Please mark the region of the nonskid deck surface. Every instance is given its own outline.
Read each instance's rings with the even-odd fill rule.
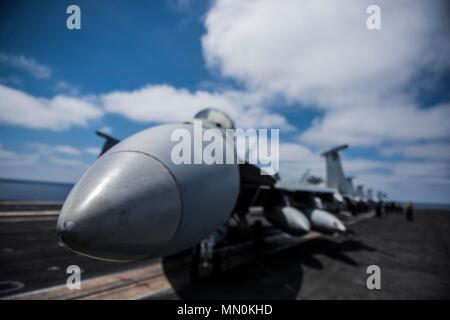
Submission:
[[[344,216],[354,233],[350,236],[326,237],[314,233],[302,238],[295,238],[279,235],[267,240],[266,249],[254,254],[241,252],[224,264],[223,272],[217,277],[209,277],[193,284],[189,278],[189,255],[184,254],[163,259],[130,263],[102,262],[78,255],[67,250],[60,244],[55,231],[55,216],[44,216],[47,220],[39,220],[32,214],[15,221],[6,216],[0,217],[0,290],[16,285],[17,291],[3,291],[2,298],[33,299],[215,299],[227,298],[238,299],[379,299],[450,298],[450,212],[443,211],[424,210],[417,211],[413,222],[407,222],[401,214],[390,214],[377,219],[370,213],[353,218]],[[68,290],[65,284],[67,278],[66,267],[75,264],[82,269],[81,290]],[[380,265],[382,290],[370,290],[366,288],[367,265]]]
[[[327,299],[450,299],[450,211],[421,210],[416,212],[413,222],[407,222],[403,214],[393,214],[385,215],[380,218],[373,217],[362,220],[352,225],[354,234],[348,237],[316,237],[269,255],[258,257],[247,263],[223,273],[218,279],[194,284],[190,283],[173,286],[169,289],[147,297],[149,299]],[[371,265],[379,265],[381,272],[381,290],[369,290],[366,283],[368,276],[367,267]]]

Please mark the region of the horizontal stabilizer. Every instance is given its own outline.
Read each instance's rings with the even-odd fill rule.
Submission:
[[[322,156],[327,156],[332,154],[336,154],[340,151],[345,149],[349,147],[348,144],[343,144],[345,145],[341,145],[331,149],[322,153]]]

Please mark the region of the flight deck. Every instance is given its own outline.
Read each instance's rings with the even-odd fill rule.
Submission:
[[[293,237],[280,233],[271,235],[255,246],[248,244],[230,250],[229,258],[224,264],[220,274],[203,278],[193,283],[189,276],[190,251],[186,251],[166,258],[127,263],[104,262],[79,255],[64,248],[55,231],[55,227],[58,211],[56,207],[49,210],[0,213],[0,298],[5,299],[450,299],[450,212],[442,210],[416,210],[413,222],[407,222],[403,214],[391,213],[376,217],[373,212],[356,216],[340,216],[352,229],[351,235],[325,236],[318,233],[310,233],[302,237]],[[66,268],[70,265],[78,265],[82,271],[81,290],[68,290],[65,284],[67,277]],[[371,265],[378,265],[381,269],[381,290],[369,290],[366,285],[367,269]]]

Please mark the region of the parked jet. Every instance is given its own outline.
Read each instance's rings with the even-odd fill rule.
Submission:
[[[191,247],[216,232],[232,217],[244,220],[251,207],[263,206],[266,217],[277,228],[292,235],[302,235],[315,228],[330,232],[345,231],[345,225],[334,216],[314,206],[304,212],[300,209],[311,207],[296,198],[297,190],[288,190],[276,186],[277,176],[261,175],[261,169],[249,163],[179,165],[171,161],[171,151],[176,143],[170,138],[174,130],[181,128],[193,134],[194,126],[193,121],[156,126],[137,133],[122,141],[103,135],[107,141],[102,154],[75,185],[64,204],[57,222],[57,230],[64,244],[74,251],[99,259],[118,261],[128,261],[146,258],[167,256]],[[219,129],[225,152],[233,151],[234,145],[227,140],[225,129],[235,128],[233,122],[226,114],[214,109],[205,109],[198,113],[195,118],[202,121],[202,127]],[[192,144],[191,154],[197,152]]]
[[[356,214],[357,208],[355,200],[354,201],[353,177],[347,177],[345,176],[340,157],[339,152],[348,148],[348,145],[345,144],[331,149],[321,154],[325,157],[326,163],[327,187],[331,188],[335,190],[342,200],[342,207],[351,212]]]
[[[355,193],[355,197],[354,199],[356,203],[356,207],[358,212],[360,212],[367,211],[369,208],[369,204],[368,199],[364,191],[364,186],[362,185],[358,185]]]
[[[364,191],[364,186],[362,185],[358,185],[356,191],[356,196],[357,200],[363,201],[367,201],[367,197]]]
[[[348,145],[345,144],[331,149],[322,153],[322,156],[324,156],[326,161],[326,171],[327,177],[326,179],[327,187],[337,189],[343,195],[345,190],[346,184],[346,180],[340,159],[339,152],[348,148]]]
[[[345,194],[349,196],[349,198],[354,199],[355,195],[355,189],[354,191],[353,181],[354,177],[353,176],[351,177],[346,177],[346,179]]]
[[[374,201],[373,193],[373,189],[371,188],[370,187],[367,191],[367,197],[369,201]]]
[[[277,183],[277,187],[293,191],[296,190],[298,200],[301,198],[305,199],[308,198],[313,199],[313,201],[308,200],[303,202],[315,203],[316,208],[325,210],[336,213],[340,211],[343,207],[344,200],[338,190],[336,189],[325,186],[325,182],[322,178],[310,175],[310,171],[308,169],[302,176],[298,183],[288,183],[285,181],[280,181]]]
[[[381,196],[381,192],[378,192],[375,196],[372,188],[369,188],[367,191],[367,196],[369,207],[370,205],[373,209],[374,208],[378,205],[379,202],[383,201],[383,197],[379,197],[380,194]]]

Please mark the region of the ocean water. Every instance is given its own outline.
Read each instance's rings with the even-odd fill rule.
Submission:
[[[40,201],[64,201],[68,195],[74,184],[70,183],[45,182],[8,179],[0,179],[0,201],[11,200]]]
[[[450,210],[450,204],[434,203],[412,203],[414,204],[414,208],[419,209],[433,209],[446,210]],[[404,203],[404,206],[406,206],[406,203]]]
[[[33,201],[64,201],[68,195],[74,184],[70,183],[47,182],[7,179],[0,178],[0,201],[14,200]],[[450,210],[450,204],[439,204],[421,203],[415,202],[413,206],[417,209],[433,209]],[[404,207],[407,203],[401,202]]]

